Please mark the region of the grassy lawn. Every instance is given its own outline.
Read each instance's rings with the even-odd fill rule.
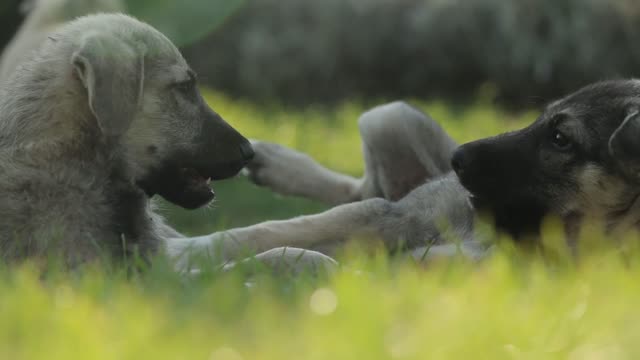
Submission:
[[[628,246],[625,251],[603,250],[598,239],[588,239],[594,250],[579,265],[568,261],[558,246],[552,256],[525,256],[506,247],[491,260],[477,265],[458,259],[436,263],[425,268],[381,255],[366,258],[355,254],[345,257],[343,269],[329,278],[272,279],[265,275],[253,280],[249,287],[241,274],[206,273],[191,280],[174,275],[160,258],[147,273],[131,276],[120,270],[92,268],[73,274],[53,272],[45,277],[31,265],[0,271],[0,359],[213,359],[218,360],[295,359],[634,359],[640,358],[640,311],[639,250]],[[285,110],[237,102],[214,92],[206,96],[219,113],[248,136],[278,142],[306,151],[329,167],[357,175],[363,171],[356,120],[367,105],[352,102],[336,109]],[[163,203],[162,210],[173,224],[186,234],[202,234],[224,228],[319,211],[325,206],[301,199],[282,198],[254,186],[242,178],[214,184],[219,198],[213,208],[187,212]],[[414,103],[440,121],[454,138],[462,142],[519,127],[533,120],[533,114],[507,115],[481,102],[463,108],[437,103]],[[552,223],[547,230],[550,240],[560,237]]]

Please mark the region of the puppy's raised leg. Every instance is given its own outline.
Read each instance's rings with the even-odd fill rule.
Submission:
[[[257,157],[248,167],[250,179],[259,185],[266,186],[281,194],[306,197],[332,204],[340,204],[375,197],[397,200],[428,180],[450,171],[449,157],[457,145],[434,120],[403,102],[395,102],[376,107],[362,115],[359,120],[359,127],[363,143],[363,150],[366,166],[364,178],[358,179],[332,171],[320,165],[307,155],[276,144],[261,142],[253,142]]]
[[[454,238],[462,242],[469,239],[472,231],[472,211],[467,201],[467,193],[460,184],[454,173],[421,185],[398,202],[376,198],[340,205],[319,214],[304,216],[282,221],[270,221],[243,228],[239,228],[200,237],[169,239],[166,245],[169,256],[180,263],[187,264],[192,255],[210,254],[211,258],[221,261],[238,259],[247,254],[256,254],[275,248],[288,246],[309,249],[320,249],[328,255],[346,241],[355,237],[378,239],[382,240],[388,249],[395,249],[401,246],[415,248],[424,245],[441,243],[445,239]]]
[[[246,227],[233,229],[204,236],[188,238],[170,238],[166,244],[166,250],[169,257],[177,261],[183,267],[190,262],[191,256],[201,256],[205,254],[214,260],[221,261],[237,260],[249,255],[256,254],[275,248],[284,246],[311,249],[319,245],[343,241],[357,235],[379,236],[386,231],[391,232],[395,218],[402,217],[399,213],[401,209],[396,208],[393,204],[383,199],[370,199],[362,201],[337,206],[320,214],[309,215],[281,221],[269,221]]]
[[[399,200],[419,186],[430,180],[441,176],[451,171],[450,158],[457,145],[448,135],[437,122],[427,115],[403,102],[395,102],[377,107],[363,114],[358,121],[363,144],[363,150],[366,167],[363,184],[361,190],[362,198],[379,197],[392,200]]]

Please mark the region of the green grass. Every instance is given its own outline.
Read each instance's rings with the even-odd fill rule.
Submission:
[[[557,225],[549,224],[546,231],[550,253],[525,256],[506,245],[492,260],[475,265],[456,258],[424,267],[379,255],[368,258],[354,253],[344,258],[344,268],[329,278],[272,279],[266,275],[254,279],[250,287],[241,273],[221,274],[207,271],[199,278],[183,278],[171,272],[163,259],[158,259],[147,273],[129,275],[122,269],[89,268],[73,273],[52,272],[45,275],[29,265],[0,270],[0,359],[346,359],[637,359],[640,355],[640,280],[639,250],[633,246],[639,239],[631,239],[622,250],[607,249],[593,231],[586,232],[591,250],[579,264],[568,261],[562,246],[554,246],[560,237]],[[206,95],[216,110],[248,136],[280,142],[312,154],[327,166],[356,175],[363,170],[355,119],[367,106],[352,102],[336,109],[316,109],[301,111],[254,107],[211,92]],[[161,208],[173,225],[188,234],[201,234],[223,228],[319,211],[325,206],[301,199],[280,198],[241,179],[217,183],[218,204],[212,209],[187,212],[165,204]],[[461,142],[519,127],[533,119],[531,114],[512,117],[481,102],[460,109],[440,103],[418,103]]]
[[[424,270],[409,264],[391,266],[382,259],[367,262],[351,260],[348,267],[325,282],[299,281],[292,286],[262,278],[254,288],[245,288],[237,277],[213,275],[193,280],[180,279],[167,271],[155,268],[141,277],[126,278],[122,275],[98,271],[42,281],[35,271],[25,268],[6,274],[0,283],[0,359],[107,359],[470,359],[636,359],[640,352],[637,342],[640,292],[638,263],[624,264],[619,257],[610,254],[596,257],[578,267],[553,267],[540,261],[499,256],[481,266],[472,266],[461,261],[438,264]]]

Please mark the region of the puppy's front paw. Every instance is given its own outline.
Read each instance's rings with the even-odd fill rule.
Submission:
[[[250,140],[255,153],[254,157],[250,163],[245,168],[244,174],[246,174],[250,180],[257,185],[264,186],[268,186],[277,181],[277,169],[279,166],[278,154],[280,145],[254,140]]]
[[[246,167],[245,175],[256,185],[268,187],[275,191],[286,194],[296,190],[291,189],[296,183],[304,171],[304,167],[309,161],[308,156],[296,151],[277,144],[260,141],[252,140],[252,144],[255,154],[254,158]]]

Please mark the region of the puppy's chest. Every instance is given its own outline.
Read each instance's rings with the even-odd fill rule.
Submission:
[[[139,255],[145,258],[153,254],[157,250],[160,240],[155,228],[153,220],[148,209],[148,199],[141,190],[134,188],[126,188],[121,188],[114,194],[114,198],[110,201],[112,205],[112,217],[111,222],[120,242],[119,247],[123,252],[123,254],[134,255]]]

